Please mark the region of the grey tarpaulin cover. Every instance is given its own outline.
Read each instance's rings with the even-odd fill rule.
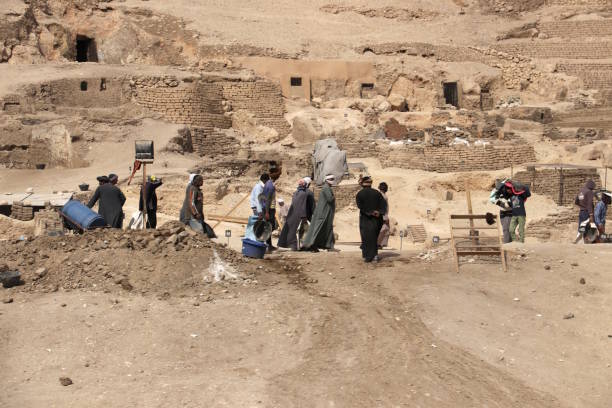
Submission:
[[[335,139],[326,139],[316,141],[313,156],[314,182],[319,186],[323,184],[326,175],[331,174],[335,176],[335,180],[334,185],[337,185],[348,171],[348,167],[346,157],[346,152],[339,150],[337,143]]]

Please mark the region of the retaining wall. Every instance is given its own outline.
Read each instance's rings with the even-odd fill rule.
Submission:
[[[548,169],[536,170],[534,169],[515,173],[514,179],[531,186],[531,192],[547,196],[552,199],[559,205],[569,206],[574,205],[575,196],[584,185],[587,180],[594,179],[598,189],[601,185],[601,179],[596,169]]]

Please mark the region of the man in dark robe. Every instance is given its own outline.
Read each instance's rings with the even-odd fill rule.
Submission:
[[[293,195],[286,222],[281,231],[277,246],[284,248],[290,248],[293,250],[297,250],[297,234],[298,228],[302,222],[310,221],[314,210],[314,201],[310,201],[310,196],[304,180],[300,180],[296,191]]]
[[[99,200],[98,208],[98,212],[104,219],[109,226],[113,228],[122,228],[124,216],[122,208],[126,200],[126,198],[119,188],[116,185],[118,181],[118,176],[113,173],[108,176],[109,182],[98,186],[87,205],[91,209]]]
[[[356,202],[360,212],[359,224],[361,239],[362,256],[367,263],[374,261],[378,262],[378,237],[383,224],[382,214],[384,214],[386,206],[384,198],[380,192],[371,188],[372,184],[372,179],[368,176],[364,176],[360,181],[362,188],[358,193],[356,197]]]
[[[334,243],[333,222],[335,214],[335,198],[331,186],[336,179],[332,174],[325,177],[325,182],[321,190],[317,204],[313,215],[311,224],[304,240],[303,249],[317,252],[320,249],[326,249],[330,250],[334,248]]]
[[[158,179],[154,176],[150,176],[147,181],[145,185],[141,190],[139,204],[139,210],[143,212],[143,191],[144,191],[146,198],[147,203],[146,210],[147,217],[146,228],[151,229],[155,229],[157,224],[156,212],[158,207],[157,204],[157,200],[156,189],[162,185],[162,180]]]
[[[196,232],[205,234],[210,238],[216,238],[216,235],[213,230],[205,221],[203,211],[203,194],[200,187],[203,185],[203,177],[198,174],[193,177],[192,181],[188,184],[183,205],[180,211],[180,221],[188,226]]]

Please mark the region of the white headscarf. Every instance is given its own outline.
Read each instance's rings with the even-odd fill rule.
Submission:
[[[189,184],[191,184],[192,183],[194,178],[197,174],[195,173],[193,173],[189,175]]]
[[[309,187],[312,181],[313,180],[309,177],[304,177],[303,179],[305,183],[307,188]]]

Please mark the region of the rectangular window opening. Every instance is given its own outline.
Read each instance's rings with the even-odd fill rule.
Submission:
[[[76,62],[98,62],[97,49],[95,39],[80,35],[77,35],[76,40]]]
[[[100,82],[100,91],[103,91],[107,89],[106,84],[106,79],[104,78],[102,78]]]
[[[374,88],[374,84],[372,83],[362,83],[361,86],[362,90],[373,90]]]
[[[88,85],[87,81],[82,81],[80,84],[80,90],[83,91],[87,91],[88,87]]]
[[[290,85],[293,87],[301,87],[302,85],[302,78],[300,77],[291,77],[290,81]]]
[[[443,84],[443,91],[446,104],[454,106],[458,108],[459,107],[458,98],[458,91],[457,82],[449,82]]]

